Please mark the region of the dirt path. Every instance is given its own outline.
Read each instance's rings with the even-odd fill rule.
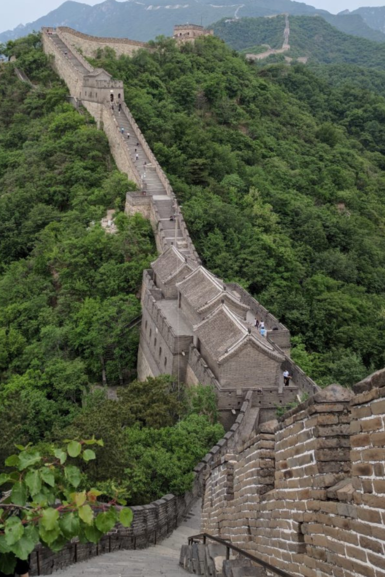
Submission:
[[[283,43],[282,48],[278,49],[270,49],[262,53],[256,54],[246,54],[246,58],[249,60],[261,60],[266,58],[271,55],[276,54],[281,54],[287,52],[290,48],[289,40],[290,36],[290,28],[289,15],[285,13],[285,27],[283,35],[284,39]]]

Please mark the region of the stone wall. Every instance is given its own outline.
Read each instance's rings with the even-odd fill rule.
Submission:
[[[236,283],[227,283],[227,286],[233,291],[239,294],[242,303],[248,306],[255,317],[257,317],[260,321],[264,321],[267,332],[267,338],[275,343],[283,350],[287,352],[290,351],[290,332],[283,324],[279,322],[277,318],[264,307],[255,299],[242,287]]]
[[[68,27],[60,27],[57,30],[66,42],[76,49],[80,49],[81,53],[87,57],[94,58],[98,49],[103,49],[107,47],[113,49],[118,57],[121,55],[126,55],[131,56],[141,48],[148,48],[147,43],[121,38],[95,37],[79,32]]]
[[[177,527],[196,499],[201,496],[207,471],[210,470],[215,460],[222,457],[229,451],[239,444],[244,426],[247,421],[251,408],[251,395],[246,395],[238,416],[230,431],[217,443],[194,469],[194,479],[191,491],[182,496],[168,495],[147,505],[132,507],[134,518],[130,528],[125,528],[119,525],[112,531],[102,538],[99,544],[82,544],[75,540],[67,545],[61,552],[55,553],[39,545],[30,557],[31,569],[30,576],[41,575],[48,575],[60,569],[95,556],[121,549],[136,549],[145,548],[161,541]]]
[[[355,397],[352,391],[333,385],[322,391],[277,421],[263,424],[251,440],[216,461],[206,480],[203,510],[202,530],[229,539],[239,546],[295,576],[316,577],[385,577],[385,370],[373,375],[354,387]]]
[[[50,36],[43,32],[42,37],[44,52],[52,58],[52,65],[57,73],[65,82],[70,92],[71,96],[80,99],[82,88],[83,76],[72,64],[70,59],[66,58],[61,52],[57,51],[55,46]]]

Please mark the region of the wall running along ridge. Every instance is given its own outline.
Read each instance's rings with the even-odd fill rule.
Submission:
[[[171,495],[144,507],[134,507],[134,523],[128,530],[121,527],[105,537],[98,546],[71,543],[58,555],[42,549],[35,550],[32,560],[37,572],[47,573],[78,560],[121,547],[129,548],[144,547],[165,535],[172,530],[197,496],[204,493],[202,530],[225,538],[289,572],[295,577],[385,577],[385,370],[378,372],[354,387],[354,392],[333,385],[322,391],[289,359],[290,335],[285,327],[240,287],[228,284],[226,289],[238,294],[241,303],[246,304],[251,312],[263,318],[268,326],[267,341],[276,345],[275,352],[283,355],[284,363],[292,372],[298,388],[315,395],[277,421],[264,422],[257,429],[259,411],[273,405],[279,396],[282,402],[289,398],[286,389],[249,390],[240,408],[245,391],[235,389],[223,391],[218,400],[220,408],[232,409],[237,415],[229,431],[196,468],[193,490],[182,498]],[[145,332],[154,327],[162,339],[162,354],[170,354],[169,362],[189,343],[187,373],[191,385],[199,381],[219,385],[192,336],[184,341],[176,333],[161,306],[164,298],[151,270],[144,273],[142,303],[148,326],[142,325],[140,354],[150,375],[160,371],[154,359],[155,347]],[[43,34],[45,52],[53,55],[55,68],[67,84],[73,97],[80,100],[106,132],[117,164],[133,181],[139,183],[138,173],[126,152],[105,100],[99,95],[96,101],[85,100],[85,76],[57,48],[48,34]],[[150,219],[154,228],[159,252],[169,250],[168,232],[155,199],[133,193],[126,196],[129,212],[140,211]],[[164,188],[165,196],[177,207],[175,196],[167,179],[125,104],[124,110],[133,127],[134,136],[140,142]],[[180,223],[190,263],[199,268],[200,262],[182,217]],[[78,60],[91,75],[96,72],[80,55]],[[111,87],[116,87],[118,81],[111,81]],[[106,89],[104,80],[99,85]],[[59,31],[62,40],[67,38]]]
[[[131,40],[124,38],[104,38],[92,36],[82,33],[68,27],[60,27],[60,31],[65,41],[72,47],[82,52],[86,57],[95,58],[97,51],[101,49],[108,48],[113,49],[118,57],[122,55],[131,56],[141,48],[148,48],[147,44],[143,42]]]

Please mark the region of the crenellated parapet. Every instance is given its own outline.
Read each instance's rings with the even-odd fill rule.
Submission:
[[[283,416],[280,420],[265,423],[246,439],[214,463],[206,476],[201,530],[229,540],[234,544],[285,571],[294,577],[328,575],[335,577],[383,577],[385,548],[385,472],[384,468],[385,440],[385,370],[381,370],[354,386],[353,390],[331,385]]]

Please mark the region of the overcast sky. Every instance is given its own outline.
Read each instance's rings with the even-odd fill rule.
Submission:
[[[35,20],[61,5],[64,0],[0,0],[0,32],[9,29],[13,29],[20,23],[25,24]],[[347,9],[353,10],[362,6],[381,6],[385,5],[385,0],[305,0],[307,4],[322,8],[334,13]],[[100,3],[102,0],[82,0],[85,4],[94,5]],[[156,4],[156,0],[154,0],[153,4]]]

